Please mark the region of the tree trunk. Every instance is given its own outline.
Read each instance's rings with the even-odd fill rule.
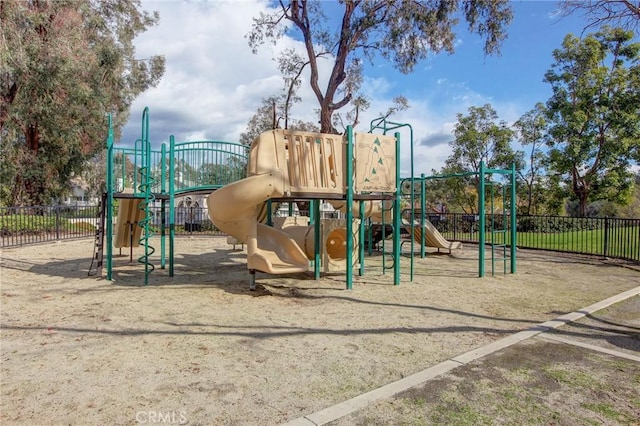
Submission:
[[[40,146],[41,138],[37,124],[33,124],[28,126],[25,132],[25,143],[27,148],[25,154],[26,157],[23,166],[30,170],[26,176],[21,177],[22,188],[24,192],[21,195],[22,203],[28,203],[33,205],[42,203],[44,188],[44,184],[43,180],[38,178],[39,173],[45,173],[38,165],[38,153]]]
[[[333,110],[330,109],[328,104],[324,103],[321,107],[320,116],[320,133],[337,133],[334,128],[332,124],[332,116]]]
[[[578,195],[579,205],[579,216],[581,217],[585,217],[586,213],[586,208],[588,196],[588,192],[586,191],[581,191],[576,195]]]
[[[11,195],[11,205],[14,206],[19,207],[23,206],[23,181],[22,176],[19,172],[15,177]]]

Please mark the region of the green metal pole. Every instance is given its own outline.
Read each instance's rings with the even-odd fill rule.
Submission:
[[[364,276],[364,257],[365,253],[364,246],[365,231],[364,202],[361,201],[359,204],[359,216],[360,220],[359,225],[359,239],[358,237],[359,243],[358,247],[359,269],[359,276]]]
[[[414,272],[414,267],[415,247],[414,249],[415,239],[414,237],[415,233],[416,222],[415,211],[415,201],[414,196],[415,180],[412,172],[410,179],[410,243],[410,258],[411,268],[410,279],[413,280]]]
[[[368,251],[368,255],[371,256],[373,253],[373,224],[370,218],[367,221],[368,231],[369,231],[366,236],[367,242]],[[384,209],[384,205],[383,204],[382,209]]]
[[[319,200],[315,199],[311,201],[310,206],[309,206],[313,213],[311,216],[313,217],[314,231],[314,279],[317,280],[320,278],[321,250],[320,244],[321,236],[321,230],[320,211],[319,207],[320,205]]]
[[[423,172],[420,177],[421,181],[420,189],[421,199],[421,259],[426,257],[426,211],[426,201],[425,176]]]
[[[510,220],[511,224],[511,235],[510,256],[511,262],[510,260],[511,273],[514,274],[516,273],[516,264],[517,230],[516,203],[516,172],[515,161],[511,167],[511,203],[510,210],[511,216]]]
[[[161,269],[165,269],[166,263],[166,220],[165,216],[166,212],[166,200],[162,196],[161,205]],[[160,164],[161,170],[161,193],[162,195],[166,194],[166,145],[164,142],[161,146],[161,160]]]
[[[353,174],[353,152],[354,138],[352,126],[347,126],[346,165],[346,176],[347,180],[346,197],[346,230],[347,234],[346,245],[346,257],[347,261],[346,270],[346,288],[350,291],[353,287],[353,215],[352,208],[354,195]]]
[[[393,234],[394,278],[394,285],[400,285],[400,228],[401,224],[400,211],[401,200],[400,177],[400,165],[396,163],[395,196],[393,210],[394,213],[393,218]],[[396,146],[396,162],[400,162],[400,132],[395,132]],[[413,140],[411,137],[411,146],[413,144]],[[412,156],[412,169],[413,167],[413,156]],[[413,146],[411,148],[412,154],[413,154]]]
[[[174,135],[170,135],[169,166],[169,276],[174,277],[174,250],[175,228],[175,182],[175,139]]]
[[[272,214],[273,204],[271,199],[268,199],[266,203],[266,211],[267,209],[266,216],[266,225],[269,226],[273,226],[272,218]]]
[[[149,111],[146,106],[143,112],[142,162],[145,171],[144,180],[144,190],[145,204],[144,209],[145,213],[144,232],[144,242],[145,260],[144,264],[145,268],[145,286],[147,286],[150,272],[151,272],[149,260],[150,253],[149,240],[151,235],[149,220],[150,222],[150,212],[149,207],[151,200],[151,175],[150,171],[151,161],[151,151],[149,137]]]
[[[109,113],[108,118],[107,156],[106,163],[106,192],[107,190],[106,205],[102,207],[106,209],[106,233],[107,239],[106,262],[107,280],[112,280],[112,270],[113,266],[112,262],[113,250],[113,219],[114,183],[113,178],[114,156],[113,151],[114,135],[113,130],[112,115]],[[123,183],[124,181],[124,174],[123,176]]]
[[[480,166],[479,175],[478,196],[479,231],[479,248],[478,246],[479,254],[479,277],[484,277],[485,271],[485,214],[484,210],[485,200],[485,169],[484,162],[480,161]]]
[[[495,274],[495,214],[494,203],[495,187],[492,181],[489,183],[490,193],[490,212],[491,216],[490,225],[490,231],[491,261],[491,275],[494,276]]]

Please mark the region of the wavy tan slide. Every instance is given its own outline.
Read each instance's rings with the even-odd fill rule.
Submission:
[[[208,211],[214,225],[238,241],[247,245],[247,265],[249,270],[277,274],[308,271],[310,253],[306,244],[310,241],[309,227],[304,227],[303,232],[298,232],[300,227],[277,229],[260,223],[261,209],[264,202],[272,198],[297,198],[330,199],[344,196],[347,183],[345,174],[346,166],[346,144],[343,136],[338,135],[277,129],[264,132],[253,141],[248,157],[247,178],[215,190],[207,199]],[[359,173],[356,167],[355,182],[362,182],[360,190],[371,192],[387,192],[394,186],[395,158],[384,167],[366,167]],[[356,134],[355,139],[361,141],[355,145],[358,156],[367,159],[377,158],[384,163],[380,153],[390,151],[397,141],[391,136],[364,134]],[[341,236],[342,230],[329,230],[325,243],[331,245],[325,251],[335,258],[342,258],[342,242],[347,243]],[[370,203],[368,214],[372,214],[379,208]]]
[[[458,249],[462,249],[462,243],[458,241],[449,241],[442,236],[442,235],[430,221],[426,220],[424,228],[425,232],[425,246],[441,249],[448,249],[449,251]],[[415,223],[413,229],[413,234],[414,240],[420,244],[422,236],[422,230],[419,223]],[[403,225],[410,234],[412,229],[410,223],[403,221]]]
[[[251,176],[228,185],[213,192],[207,199],[208,210],[213,223],[222,231],[235,238],[240,242],[247,244],[247,258],[248,268],[272,274],[280,274],[300,272],[306,272],[309,268],[309,260],[298,244],[285,233],[281,231],[258,222],[258,214],[262,203],[270,198],[282,196],[283,177],[278,172]]]

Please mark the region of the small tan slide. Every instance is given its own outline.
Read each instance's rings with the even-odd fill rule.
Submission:
[[[424,228],[425,232],[425,246],[441,249],[453,250],[462,249],[462,243],[458,241],[449,241],[442,236],[442,235],[430,221],[426,220]],[[419,223],[415,223],[413,229],[413,234],[414,240],[420,244],[422,237],[422,230]],[[410,223],[403,221],[403,224],[406,230],[411,233],[412,228]]]

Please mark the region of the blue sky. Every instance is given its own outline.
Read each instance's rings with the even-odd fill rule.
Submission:
[[[272,56],[285,48],[302,49],[300,41],[285,37],[275,46],[265,45],[257,55],[252,54],[244,37],[251,28],[251,17],[268,9],[268,2],[257,0],[227,1],[143,1],[143,8],[160,12],[160,24],[136,39],[137,57],[144,57],[153,54],[163,54],[166,58],[166,72],[160,85],[144,93],[134,102],[129,123],[125,127],[121,143],[128,146],[139,137],[141,112],[145,105],[149,107],[152,145],[156,148],[174,134],[177,140],[209,139],[236,141],[263,98],[278,93],[283,85]],[[371,99],[371,109],[363,116],[361,131],[365,131],[369,121],[387,109],[394,96],[402,95],[408,98],[411,108],[392,118],[396,121],[410,123],[414,129],[414,172],[430,174],[431,170],[440,168],[450,153],[448,142],[453,139],[452,132],[457,113],[466,114],[469,107],[491,103],[501,119],[511,124],[538,102],[545,102],[551,94],[548,84],[543,82],[544,75],[553,62],[552,51],[560,46],[566,33],[581,34],[587,21],[581,16],[559,18],[556,13],[557,1],[513,1],[514,17],[499,56],[484,57],[482,40],[462,27],[456,37],[456,53],[435,55],[418,64],[411,75],[403,75],[381,60],[366,68],[364,89]],[[300,91],[304,101],[295,108],[296,117],[315,122],[313,111],[318,106],[305,81]],[[409,171],[408,136],[403,135],[401,170],[406,177]],[[320,72],[328,72],[330,63],[326,61]]]

